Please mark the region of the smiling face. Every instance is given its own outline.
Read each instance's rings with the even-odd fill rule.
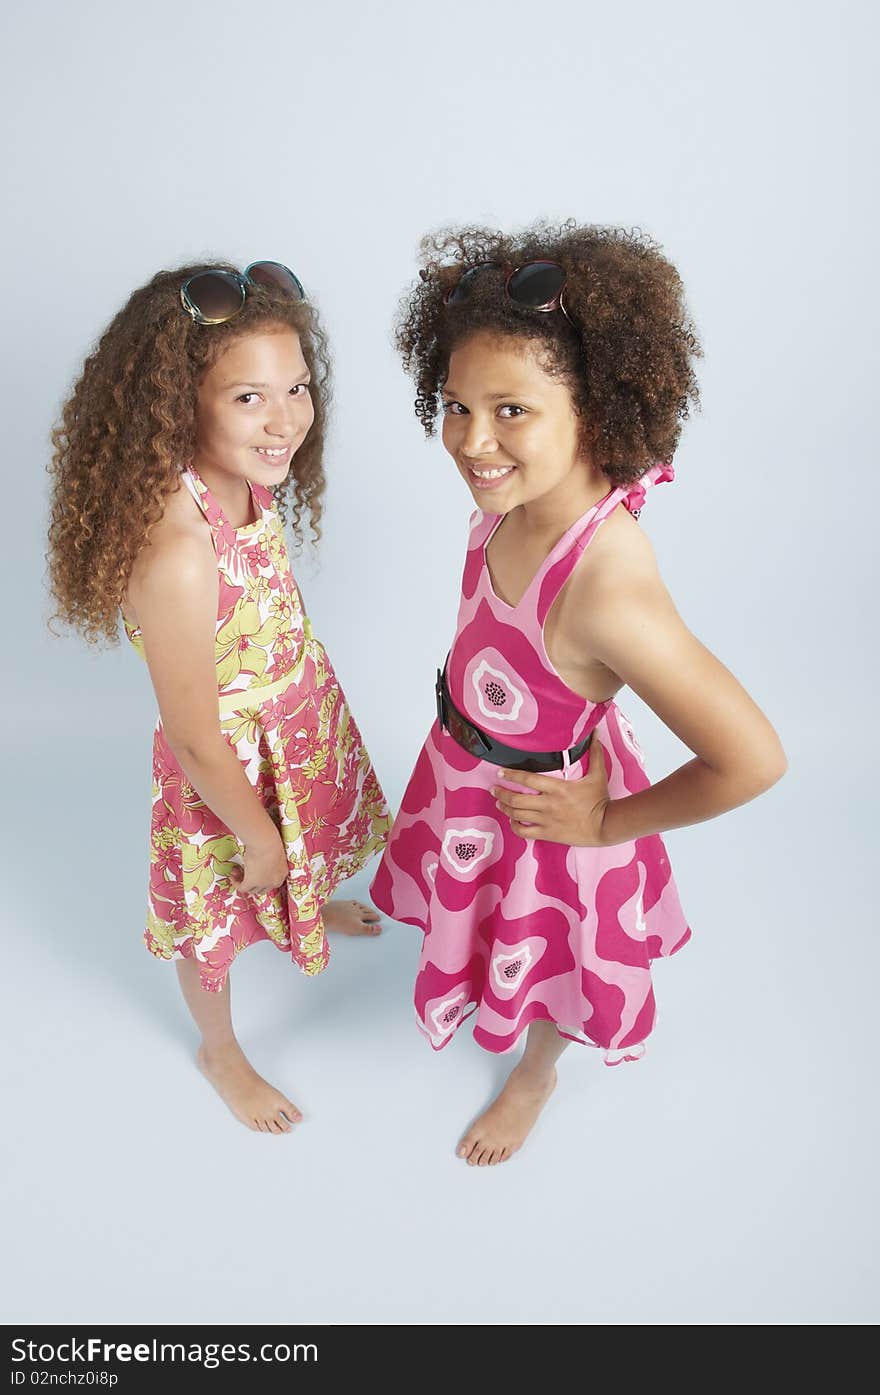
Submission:
[[[287,326],[268,326],[233,341],[204,375],[199,386],[196,418],[197,440],[194,465],[209,485],[234,483],[230,476],[272,487],[287,477],[293,457],[312,425],[314,410],[309,390],[309,373],[296,332]]]
[[[579,421],[566,383],[547,372],[531,341],[509,337],[502,338],[481,332],[469,337],[452,351],[444,390],[443,442],[470,488],[479,507],[494,513],[506,513],[517,506],[537,503],[565,510],[594,486],[596,472],[583,454]]]

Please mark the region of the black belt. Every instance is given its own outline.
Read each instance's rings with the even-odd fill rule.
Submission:
[[[502,767],[540,773],[560,769],[579,760],[590,746],[592,733],[566,752],[531,752],[508,746],[488,735],[457,710],[450,697],[444,671],[437,670],[436,692],[438,721],[441,727],[468,753]]]

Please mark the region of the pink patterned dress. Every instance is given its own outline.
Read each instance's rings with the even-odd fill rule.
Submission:
[[[235,530],[193,467],[189,466],[181,477],[210,526],[220,576],[215,645],[219,727],[282,835],[289,863],[286,884],[264,896],[241,895],[232,877],[233,865],[241,862],[243,846],[196,793],[167,742],[160,717],[154,735],[150,875],[145,944],[159,959],[186,958],[199,962],[202,988],[220,992],[236,953],[258,940],[270,940],[308,974],[320,973],[330,956],[320,911],[335,889],[384,846],[391,820],[380,787],[325,650],[313,636],[289,562],[281,520],[269,489],[250,483],[258,521]],[[128,638],[146,658],[141,631],[124,621]]]
[[[602,1048],[607,1065],[639,1058],[656,1019],[650,962],[676,952],[690,937],[661,836],[653,835],[607,848],[575,847],[515,835],[490,793],[498,766],[468,754],[435,722],[418,760],[370,892],[376,905],[390,917],[422,928],[424,940],[415,989],[416,1020],[435,1049],[443,1048],[466,1018],[474,1015],[474,1038],[494,1053],[509,1050],[533,1020],[550,1020],[568,1038]],[[605,751],[610,796],[617,798],[649,787],[642,754],[630,724],[613,700],[593,704],[571,691],[552,667],[542,635],[548,613],[599,527],[620,503],[636,514],[649,486],[673,476],[671,466],[653,466],[634,487],[614,489],[572,526],[547,557],[515,607],[495,595],[484,551],[501,518],[477,512],[473,515],[456,633],[446,675],[452,702],[469,720],[506,745],[530,751],[568,751],[594,730]],[[576,780],[589,768],[589,751],[576,763],[554,774]]]

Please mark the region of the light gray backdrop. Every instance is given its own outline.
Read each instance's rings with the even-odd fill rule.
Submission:
[[[65,1321],[690,1324],[865,1323],[876,1320],[875,995],[877,952],[867,861],[877,771],[873,653],[876,357],[875,228],[868,135],[877,37],[873,6],[855,3],[505,3],[263,4],[13,0],[3,17],[6,212],[4,216],[4,755],[6,762],[4,953],[8,1159],[6,1320]],[[267,945],[248,952],[234,973],[236,1020],[257,1065],[294,1095],[308,1118],[293,1138],[267,1138],[239,1128],[192,1068],[193,1037],[170,970],[142,950],[153,699],[145,669],[127,648],[95,656],[78,640],[47,638],[42,588],[48,431],[87,347],[136,284],[186,257],[279,258],[297,269],[327,318],[338,372],[325,535],[319,559],[296,563],[316,627],[328,646],[394,804],[432,716],[432,674],[451,637],[470,500],[438,443],[424,444],[390,342],[390,319],[423,232],[451,220],[520,224],[542,215],[646,227],[680,266],[705,343],[703,414],[685,429],[674,485],[657,491],[642,516],[685,620],[748,686],[779,728],[792,765],[786,780],[753,806],[668,839],[695,940],[656,974],[661,1020],[644,1062],[611,1070],[575,1047],[562,1059],[560,1088],[524,1153],[500,1169],[471,1171],[452,1156],[459,1134],[511,1065],[476,1049],[467,1031],[436,1057],[416,1032],[410,1003],[418,933],[390,925],[379,943],[338,943],[329,973],[305,981]],[[650,713],[624,694],[657,778],[686,754]]]

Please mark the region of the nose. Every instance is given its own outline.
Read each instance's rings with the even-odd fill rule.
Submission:
[[[492,453],[498,449],[491,418],[482,414],[473,413],[465,418],[466,426],[461,438],[460,447],[462,454],[468,458],[475,460]]]
[[[303,399],[288,396],[272,404],[264,423],[264,429],[267,435],[289,441],[301,427],[303,411]],[[305,401],[310,401],[306,396]]]

